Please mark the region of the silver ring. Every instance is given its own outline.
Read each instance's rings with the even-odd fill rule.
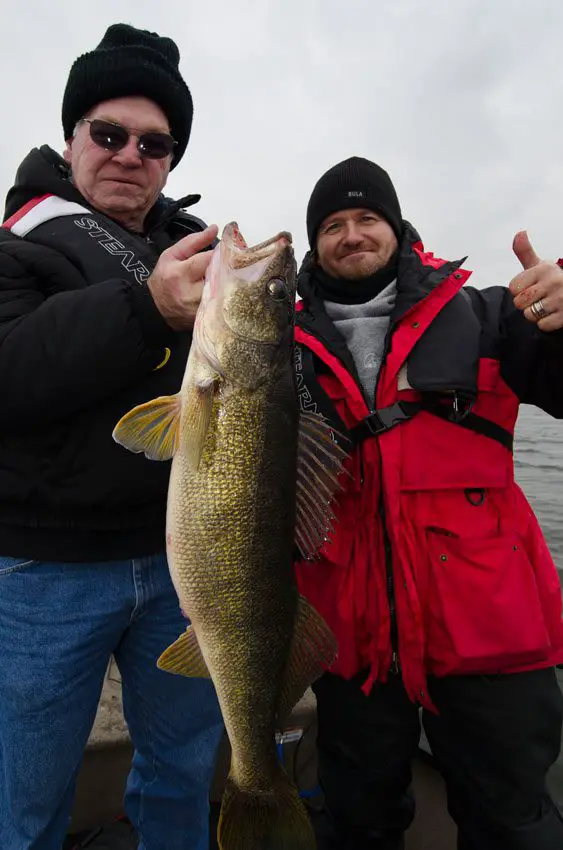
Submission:
[[[543,319],[549,315],[544,306],[542,299],[538,299],[538,300],[530,305],[530,310],[533,315],[539,320]]]

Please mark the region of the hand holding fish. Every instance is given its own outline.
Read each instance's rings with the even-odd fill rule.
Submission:
[[[205,274],[212,255],[212,251],[203,251],[217,236],[218,228],[214,224],[201,232],[187,236],[162,253],[154,270],[147,283],[157,308],[170,327],[178,331],[192,329],[203,291]]]
[[[535,324],[544,332],[550,332],[563,328],[563,270],[558,264],[541,260],[535,252],[525,231],[520,231],[514,238],[513,249],[524,270],[510,281],[509,289],[513,296],[515,306],[523,312],[526,319]]]

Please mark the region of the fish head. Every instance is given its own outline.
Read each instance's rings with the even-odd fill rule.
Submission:
[[[291,356],[295,310],[296,286],[296,266],[290,233],[283,232],[255,246],[248,247],[236,223],[232,222],[226,226],[207,271],[204,290],[194,329],[194,344],[198,358],[223,380],[250,388],[260,384]]]

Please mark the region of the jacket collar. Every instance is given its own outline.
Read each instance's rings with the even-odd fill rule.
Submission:
[[[393,325],[410,309],[429,294],[440,283],[462,265],[466,258],[453,262],[437,258],[430,252],[426,252],[417,231],[410,223],[405,221],[398,256],[397,287],[397,297],[391,320]],[[298,292],[304,302],[305,308],[313,312],[324,311],[324,306],[315,285],[315,262],[310,251],[304,257],[298,276]]]
[[[417,320],[420,312],[420,341],[410,353],[408,371],[409,383],[418,390],[436,392],[453,390],[473,397],[476,392],[479,351],[480,327],[468,299],[461,293],[452,293],[444,299],[444,290],[436,291],[436,298],[429,298],[435,289],[461,266],[464,260],[452,262],[437,258],[431,252],[426,252],[418,234],[406,221],[398,261],[397,296],[391,317],[386,346],[398,322],[411,310],[416,309]],[[297,321],[304,330],[320,340],[327,350],[337,357],[357,380],[355,365],[345,341],[326,312],[323,302],[315,289],[313,261],[309,253],[305,258],[298,275],[298,288],[303,304],[297,315]],[[466,279],[467,272],[461,272],[460,278]]]

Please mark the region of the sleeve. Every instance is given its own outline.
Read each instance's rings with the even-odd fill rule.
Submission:
[[[0,385],[2,392],[0,407],[0,426],[28,419],[47,424],[93,404],[118,391],[156,367],[166,346],[174,346],[175,335],[158,312],[147,287],[117,279],[88,286],[76,268],[65,258],[53,250],[21,240],[16,244],[2,240],[0,244]]]
[[[563,419],[563,330],[546,333],[541,331],[524,317],[523,313],[514,306],[512,296],[507,288],[498,286],[482,290],[468,288],[476,311],[480,318],[485,338],[494,339],[500,364],[502,378],[522,403],[534,405],[556,418]]]

